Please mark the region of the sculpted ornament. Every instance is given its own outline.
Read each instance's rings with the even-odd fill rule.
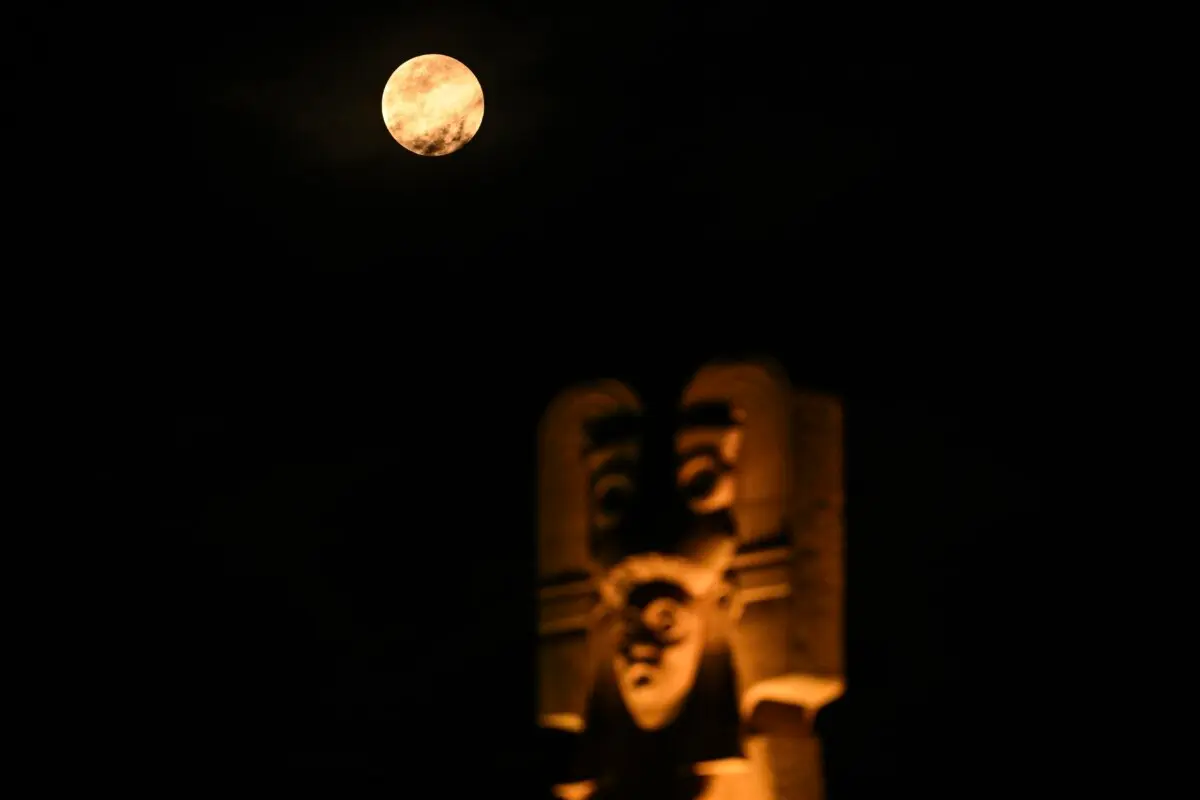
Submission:
[[[841,693],[841,422],[839,405],[830,397],[794,392],[779,370],[767,362],[709,364],[695,375],[673,402],[648,406],[626,385],[611,380],[563,392],[546,412],[540,432],[540,722],[560,747],[553,792],[561,798],[718,798],[816,800],[821,796],[819,750],[810,726],[815,712]]]

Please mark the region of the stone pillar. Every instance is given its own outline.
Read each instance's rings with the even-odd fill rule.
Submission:
[[[544,413],[539,430],[539,509],[538,554],[539,596],[538,721],[544,727],[578,734],[584,727],[585,706],[592,687],[593,677],[590,635],[596,599],[588,552],[587,501],[587,471],[581,459],[584,445],[584,421],[594,415],[621,409],[636,409],[640,405],[636,395],[617,381],[607,381],[569,389],[557,395]]]
[[[733,641],[747,751],[768,800],[821,800],[822,792],[819,743],[811,732],[816,712],[844,691],[843,648],[843,469],[841,405],[835,397],[793,390],[783,372],[768,362],[713,365],[700,371],[687,391],[694,397],[725,397],[743,412],[745,437],[738,474],[737,515],[741,544],[731,569],[736,620]]]

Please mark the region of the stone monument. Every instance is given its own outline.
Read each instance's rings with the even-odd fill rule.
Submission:
[[[778,365],[765,361],[709,363],[668,401],[644,402],[632,388],[614,380],[566,389],[547,407],[539,432],[539,719],[554,756],[553,795],[566,800],[654,797],[723,800],[821,800],[820,748],[811,724],[817,711],[843,692],[843,500],[841,407],[833,397],[794,390]]]

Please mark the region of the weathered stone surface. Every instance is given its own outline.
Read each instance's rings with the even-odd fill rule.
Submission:
[[[565,391],[547,409],[539,435],[540,724],[572,734],[578,746],[557,793],[562,797],[700,797],[748,800],[819,800],[822,794],[818,743],[811,730],[815,712],[843,691],[842,580],[843,495],[841,407],[834,397],[794,391],[781,371],[766,361],[706,365],[681,391],[678,409],[645,409],[632,388],[610,380]]]

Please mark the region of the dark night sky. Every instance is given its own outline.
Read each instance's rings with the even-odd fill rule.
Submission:
[[[717,354],[766,353],[779,358],[799,385],[841,393],[847,403],[850,693],[824,714],[831,800],[897,795],[983,797],[1004,778],[974,769],[986,756],[978,704],[991,649],[1014,625],[987,580],[1011,558],[999,543],[1035,530],[1046,495],[1047,445],[1061,371],[1054,346],[1035,346],[1036,292],[1004,281],[1022,212],[1004,114],[972,72],[922,20],[797,8],[780,18],[752,1],[705,11],[686,4],[499,13],[459,4],[379,11],[343,5],[251,18],[244,9],[200,6],[166,20],[123,52],[131,100],[156,126],[125,138],[132,158],[107,164],[136,194],[118,236],[132,285],[155,296],[132,315],[112,314],[113,327],[129,327],[137,412],[155,426],[144,486],[164,535],[145,560],[154,600],[144,618],[152,735],[163,788],[250,786],[277,795],[380,796],[453,773],[479,782],[455,797],[532,783],[538,757],[531,738],[533,431],[544,403],[566,382],[605,374],[663,383]],[[391,141],[379,116],[383,81],[400,62],[422,52],[446,52],[470,66],[485,87],[486,115],[476,140],[449,158],[416,158]],[[964,27],[953,49],[970,51],[979,28]]]
[[[218,11],[196,12],[159,46],[173,50],[174,73],[145,77],[161,130],[163,101],[178,100],[169,115],[173,135],[138,143],[162,161],[152,205],[161,225],[206,254],[241,247],[236,273],[295,275],[300,266],[344,270],[387,265],[411,277],[417,264],[456,262],[516,246],[526,259],[569,258],[584,248],[621,252],[640,245],[665,253],[687,249],[680,242],[803,242],[807,256],[862,247],[866,228],[874,240],[917,239],[943,250],[981,221],[974,181],[994,182],[1005,171],[1009,148],[996,148],[992,130],[1004,120],[978,117],[988,92],[942,64],[919,20],[840,17],[802,6],[783,19],[752,3],[708,11],[641,3],[636,13],[620,9],[502,14],[454,4],[407,12],[300,10],[286,16],[249,20]],[[450,158],[411,158],[391,140],[378,117],[382,83],[400,61],[425,51],[444,51],[468,63],[486,89],[486,122],[471,145]]]

